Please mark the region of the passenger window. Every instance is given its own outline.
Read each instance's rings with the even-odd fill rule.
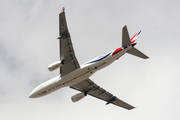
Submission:
[[[48,93],[47,92],[47,91],[43,91],[42,94]]]

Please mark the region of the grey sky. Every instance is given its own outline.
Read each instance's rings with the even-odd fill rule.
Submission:
[[[12,120],[47,120],[51,119],[56,120],[69,120],[76,119],[83,120],[102,119],[107,120],[111,119],[120,120],[158,120],[160,119],[167,120],[171,119],[176,120],[180,119],[179,111],[180,107],[180,87],[179,89],[180,79],[179,75],[180,69],[180,39],[180,23],[179,9],[180,1],[176,0],[149,0],[145,1],[141,0],[112,1],[104,0],[75,0],[56,0],[52,1],[46,0],[1,0],[0,3],[0,114],[0,119]],[[58,70],[50,73],[47,68],[50,63],[59,60],[59,47],[57,38],[58,36],[58,15],[65,5],[66,16],[69,29],[79,63],[83,63],[99,55],[117,48],[121,46],[122,27],[127,24],[130,35],[134,35],[137,31],[142,30],[142,32],[137,40],[136,47],[150,57],[147,61],[127,54],[122,57],[111,65],[93,75],[91,79],[96,83],[105,89],[128,103],[137,107],[136,109],[130,111],[111,105],[106,106],[105,102],[89,96],[76,103],[72,103],[70,98],[78,92],[67,87],[59,90],[47,96],[36,99],[32,99],[28,98],[29,93],[39,84],[59,74]]]

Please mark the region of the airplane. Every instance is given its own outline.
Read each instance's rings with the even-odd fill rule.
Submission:
[[[59,15],[59,37],[56,39],[59,39],[60,53],[60,60],[49,65],[48,67],[49,71],[53,71],[59,68],[60,68],[60,75],[57,76],[43,83],[38,86],[29,94],[29,98],[36,98],[44,96],[49,94],[61,88],[69,86],[71,88],[81,92],[71,97],[72,101],[76,102],[88,95],[92,96],[107,102],[106,105],[111,103],[112,104],[119,106],[128,110],[135,108],[129,104],[121,100],[112,94],[108,92],[93,82],[89,77],[95,73],[108,65],[109,65],[118,59],[123,55],[126,53],[145,59],[150,58],[144,54],[134,47],[136,44],[135,42],[141,31],[139,31],[130,39],[128,31],[126,26],[123,27],[122,32],[122,47],[120,47],[116,49],[105,54],[99,56],[91,60],[80,65],[79,64],[74,52],[72,41],[71,43],[71,38],[70,34],[68,30],[65,14],[64,7],[62,11]]]

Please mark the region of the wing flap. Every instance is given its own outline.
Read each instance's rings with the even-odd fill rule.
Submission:
[[[92,81],[89,78],[79,83],[69,87],[76,90],[77,90],[81,92],[87,93],[87,94],[102,100],[107,102],[107,104],[111,103],[118,106],[122,107],[129,110],[133,109],[134,107],[124,102],[115,96],[112,96],[114,95],[110,93],[105,90],[97,85]]]

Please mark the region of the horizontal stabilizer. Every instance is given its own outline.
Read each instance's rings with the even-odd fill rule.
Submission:
[[[146,59],[150,58],[144,54],[137,49],[133,47],[128,51],[126,52],[128,53],[135,56],[145,59]]]

